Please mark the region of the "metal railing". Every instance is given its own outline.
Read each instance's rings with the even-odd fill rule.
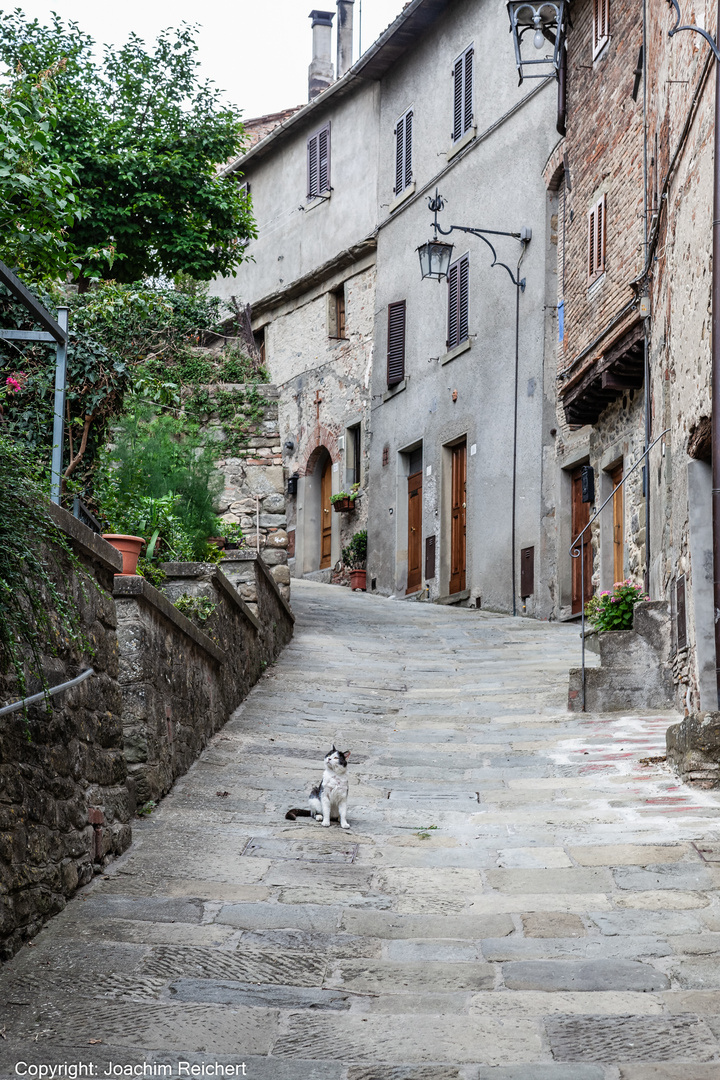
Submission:
[[[78,685],[95,673],[92,666],[73,679],[10,704],[0,708],[0,717],[12,713],[32,704],[46,699],[72,687]]]
[[[572,559],[581,558],[580,582],[581,608],[581,633],[582,649],[581,653],[582,703],[582,711],[586,712],[586,676],[585,653],[585,599],[584,550],[585,544],[581,541],[584,535],[592,526],[604,509],[633,473],[649,454],[653,447],[671,430],[666,428],[661,434],[657,436],[632,466],[594,514],[572,543],[569,552]],[[649,484],[649,476],[645,480]],[[646,530],[649,523],[646,522]]]

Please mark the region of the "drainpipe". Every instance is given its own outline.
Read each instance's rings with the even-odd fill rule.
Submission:
[[[712,505],[713,539],[714,605],[714,624],[718,701],[720,706],[720,481],[720,63],[716,60],[715,124],[714,137],[714,179],[712,291],[712,354],[711,367],[712,389]],[[720,0],[718,0],[718,17],[720,20]]]

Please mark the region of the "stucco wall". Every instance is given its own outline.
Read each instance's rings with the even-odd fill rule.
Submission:
[[[235,295],[254,306],[259,299],[283,289],[324,263],[334,255],[372,233],[376,223],[377,184],[376,179],[378,85],[367,83],[354,89],[352,94],[344,98],[332,97],[324,107],[321,101],[305,124],[300,124],[266,156],[250,156],[243,164],[245,178],[249,183],[259,235],[247,248],[248,260],[239,267],[236,278],[216,279],[211,290],[221,296]],[[331,124],[331,198],[307,203],[307,138],[329,120]]]
[[[470,253],[469,350],[444,365],[447,333],[447,285],[421,279],[415,248],[432,234],[427,198],[438,187],[447,204],[439,219],[444,229],[454,224],[510,231],[529,225],[534,232],[521,271],[528,284],[520,299],[516,547],[518,591],[520,548],[535,546],[535,592],[527,611],[547,615],[551,604],[541,559],[541,486],[544,403],[543,366],[545,282],[546,191],[540,173],[556,138],[552,133],[555,102],[554,85],[532,92],[537,83],[518,87],[504,11],[481,3],[453,7],[422,42],[383,81],[381,121],[385,152],[381,154],[375,349],[373,372],[369,577],[382,593],[405,593],[407,576],[407,449],[423,444],[423,539],[436,535],[436,577],[427,582],[431,599],[448,593],[450,527],[448,501],[450,442],[465,436],[468,450],[467,531],[467,585],[472,603],[503,611],[512,610],[511,497],[515,363],[515,288],[505,269],[491,266],[492,254],[480,239],[454,232],[454,258]],[[475,119],[479,137],[440,175],[451,149],[453,60],[472,41],[476,51]],[[414,105],[416,195],[387,219],[392,189],[392,134],[396,117]],[[387,304],[406,299],[406,388],[386,399]],[[498,258],[515,269],[521,248],[515,239],[489,237],[497,244]],[[530,93],[529,99],[497,127],[493,125]],[[444,73],[431,81],[425,77],[428,70]],[[489,44],[507,41],[507,51]]]

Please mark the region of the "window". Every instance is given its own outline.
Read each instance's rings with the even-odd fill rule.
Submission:
[[[393,303],[388,306],[388,338],[387,361],[387,382],[389,387],[401,383],[405,376],[405,341],[406,303],[405,300]]]
[[[356,424],[346,429],[345,456],[346,482],[347,487],[361,483],[361,424]]]
[[[609,39],[609,0],[593,0],[593,60],[600,53]]]
[[[451,349],[468,339],[469,263],[469,256],[465,254],[448,268],[448,331],[447,348]]]
[[[308,200],[331,191],[330,182],[330,122],[310,137],[307,142],[307,188]]]
[[[264,327],[253,334],[253,336],[255,347],[261,366],[264,366],[266,361],[266,329]]]
[[[606,197],[604,194],[589,212],[588,219],[588,284],[590,284],[603,274],[605,270],[606,222]]]
[[[328,294],[328,337],[336,339],[346,339],[346,322],[345,291],[343,285],[338,289]]]
[[[397,121],[395,130],[396,144],[396,160],[394,193],[397,197],[412,183],[412,144],[413,110],[409,109]]]
[[[473,127],[473,76],[474,48],[471,44],[456,60],[453,68],[454,88],[453,141],[457,142]]]

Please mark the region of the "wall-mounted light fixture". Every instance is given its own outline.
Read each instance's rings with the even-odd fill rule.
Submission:
[[[553,75],[557,76],[560,70],[566,29],[567,7],[566,0],[508,0],[507,6],[520,85],[524,78],[546,78]],[[536,51],[533,55],[529,51],[530,41]]]
[[[439,281],[447,277],[454,245],[438,240],[438,234],[447,235],[455,231],[471,234],[479,238],[489,247],[493,257],[492,266],[498,265],[505,268],[514,284],[524,291],[525,279],[520,280],[516,278],[509,266],[499,260],[494,246],[486,237],[490,235],[511,237],[519,240],[522,246],[520,262],[532,237],[532,230],[528,227],[524,227],[518,232],[508,232],[455,225],[451,225],[449,229],[442,229],[438,222],[438,213],[444,209],[445,203],[437,188],[434,197],[428,197],[428,207],[434,215],[433,226],[434,238],[416,248],[419,256],[422,279],[434,279]]]

